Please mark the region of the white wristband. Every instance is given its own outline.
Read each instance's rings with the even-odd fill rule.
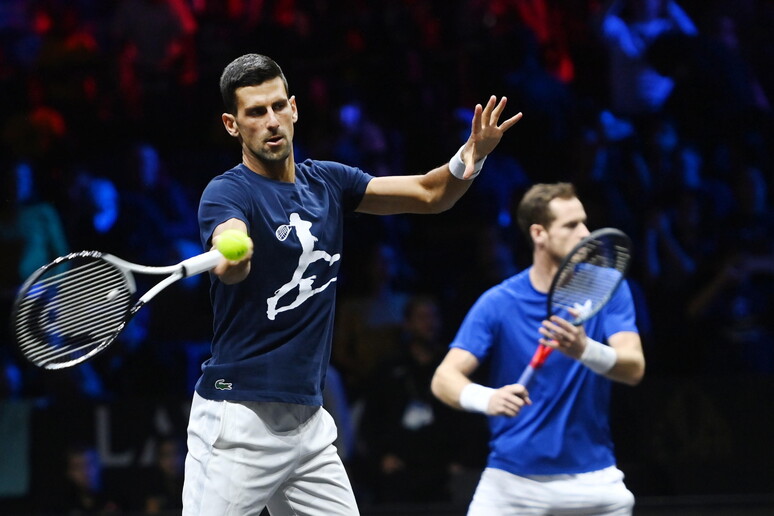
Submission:
[[[606,374],[616,363],[617,359],[617,355],[615,350],[609,346],[603,344],[587,337],[586,342],[586,347],[579,360],[583,364],[596,373],[602,375]]]
[[[463,145],[449,162],[449,168],[452,175],[457,178],[462,180],[466,169],[466,165],[462,159],[462,151],[465,145]],[[480,172],[486,159],[486,155],[485,157],[476,162],[474,166],[474,173],[466,180],[473,180]]]
[[[467,411],[478,412],[486,414],[490,400],[496,389],[494,389],[474,383],[470,383],[463,388],[460,394],[460,406]]]

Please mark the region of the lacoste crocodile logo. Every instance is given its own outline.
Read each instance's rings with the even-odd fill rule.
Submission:
[[[215,381],[215,388],[219,390],[232,390],[232,384],[231,382],[227,382],[223,379],[219,379]]]

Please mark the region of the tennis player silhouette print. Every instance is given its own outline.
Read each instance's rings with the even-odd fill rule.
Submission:
[[[322,250],[314,249],[315,242],[319,239],[311,233],[312,223],[304,220],[296,213],[291,213],[288,226],[294,228],[302,249],[298,264],[290,280],[275,291],[275,295],[267,299],[267,316],[269,320],[274,320],[277,314],[284,311],[292,310],[314,295],[324,290],[332,283],[336,281],[338,277],[333,277],[319,287],[313,288],[314,282],[317,276],[303,277],[308,267],[313,263],[319,260],[324,260],[330,265],[340,259],[340,253],[332,255]],[[276,308],[279,300],[298,286],[298,295],[290,304]]]

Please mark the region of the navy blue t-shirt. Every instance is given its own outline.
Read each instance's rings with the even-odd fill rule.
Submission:
[[[211,296],[214,320],[214,333],[210,358],[204,362],[196,390],[204,398],[217,400],[272,401],[318,406],[322,404],[322,391],[331,350],[336,284],[343,244],[343,216],[358,206],[372,177],[359,169],[332,162],[307,160],[295,166],[295,183],[275,181],[253,172],[241,164],[210,181],[201,197],[198,216],[202,246],[209,250],[213,231],[220,224],[232,218],[243,220],[254,243],[251,271],[246,280],[234,285],[225,285],[211,274]]]

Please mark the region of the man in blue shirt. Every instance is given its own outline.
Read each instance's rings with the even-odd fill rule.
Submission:
[[[469,311],[431,383],[434,394],[454,408],[480,412],[489,416],[491,438],[489,458],[469,508],[468,515],[557,514],[597,515],[630,515],[635,501],[623,482],[623,475],[616,466],[609,424],[610,380],[636,386],[644,375],[645,361],[637,328],[631,292],[624,281],[606,306],[595,316],[578,328],[556,315],[546,320],[547,293],[561,261],[588,233],[585,211],[571,183],[537,184],[528,190],[517,208],[518,224],[533,246],[533,265],[484,293]],[[561,351],[550,356],[531,382],[530,392],[515,382],[529,362],[539,342]],[[489,387],[473,383],[469,378],[485,360],[490,365]]]
[[[359,169],[338,163],[312,160],[295,163],[292,141],[299,110],[280,67],[266,55],[250,54],[237,58],[224,69],[220,83],[225,109],[222,118],[226,131],[240,142],[243,162],[209,182],[202,195],[199,210],[200,237],[204,248],[210,248],[226,228],[245,231],[255,245],[241,261],[223,260],[214,270],[211,292],[214,317],[214,334],[210,358],[204,362],[191,409],[184,492],[184,515],[259,515],[265,506],[274,515],[354,515],[359,514],[347,475],[332,443],[336,436],[335,423],[322,406],[322,393],[330,355],[337,274],[341,261],[343,216],[352,211],[372,214],[435,213],[448,209],[463,195],[504,133],[522,117],[520,113],[497,125],[507,100],[491,97],[485,106],[478,105],[474,113],[470,138],[450,162],[422,175],[374,177]]]

